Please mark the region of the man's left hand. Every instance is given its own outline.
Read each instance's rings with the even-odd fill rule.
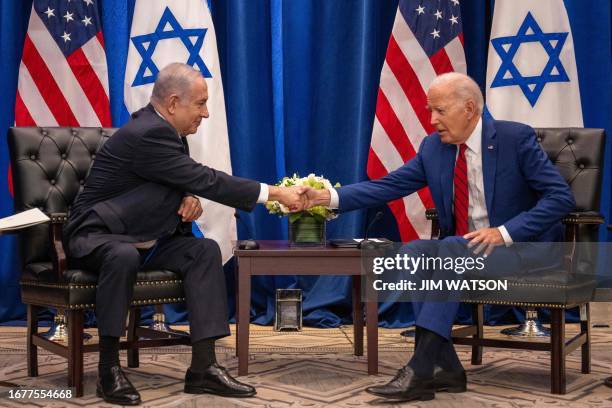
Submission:
[[[178,213],[182,218],[182,222],[191,222],[197,220],[201,215],[203,211],[200,203],[199,199],[193,196],[187,196],[183,198],[183,199],[178,211]]]
[[[476,247],[473,252],[477,254],[481,253],[484,249],[484,258],[488,257],[493,251],[495,247],[504,244],[504,240],[502,235],[498,228],[483,228],[464,235],[463,237],[469,241],[468,248]]]

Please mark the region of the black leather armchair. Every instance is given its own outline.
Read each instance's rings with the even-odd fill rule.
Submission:
[[[20,231],[20,246],[22,266],[21,285],[22,302],[27,305],[27,356],[29,376],[38,376],[37,347],[41,347],[68,359],[68,385],[76,388],[76,396],[83,396],[83,353],[97,351],[98,344],[83,344],[83,316],[85,310],[95,308],[97,275],[91,271],[69,268],[62,242],[62,229],[73,201],[82,189],[96,154],[116,129],[88,128],[13,128],[9,130],[8,138],[14,181],[15,213],[37,207],[50,216],[52,222]],[[172,335],[138,326],[141,306],[183,302],[184,296],[181,278],[173,272],[160,270],[138,273],[128,325],[127,341],[121,341],[121,349],[128,349],[128,367],[138,367],[138,349],[144,347],[156,347],[180,344],[189,344],[189,337]],[[42,307],[51,307],[64,310],[68,321],[68,343],[64,344],[48,340],[38,334],[37,314]]]
[[[563,270],[552,271],[542,274],[532,274],[527,280],[523,277],[508,280],[509,291],[470,293],[462,294],[462,301],[473,305],[473,325],[453,330],[452,336],[454,344],[472,345],[472,365],[482,364],[482,351],[484,346],[547,351],[551,352],[551,393],[556,394],[566,394],[565,356],[581,346],[582,373],[590,373],[590,322],[589,303],[593,298],[596,285],[595,275],[584,273],[578,269],[585,262],[592,263],[596,253],[576,253],[576,245],[566,244]],[[565,226],[565,241],[571,243],[598,242],[598,225],[604,223],[604,217],[599,213],[601,180],[603,170],[605,133],[603,129],[561,128],[536,128],[536,138],[571,188],[576,202],[576,211],[562,219]],[[483,304],[518,306],[529,308],[548,308],[551,312],[551,339],[549,343],[484,338],[483,325]],[[568,341],[565,340],[565,310],[580,307],[580,333]],[[436,209],[428,209],[425,216],[432,221],[432,240],[440,237]]]

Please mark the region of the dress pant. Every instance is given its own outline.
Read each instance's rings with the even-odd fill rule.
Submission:
[[[433,291],[422,291],[412,295],[412,305],[415,318],[415,325],[432,331],[450,341],[452,328],[460,304],[461,290]],[[411,257],[418,258],[419,256],[455,259],[459,257],[474,257],[483,255],[475,255],[467,246],[468,241],[461,236],[450,236],[438,241],[430,240],[415,240],[404,246],[401,251]],[[512,247],[498,246],[485,261],[485,270],[479,279],[495,279],[501,276],[507,276],[521,270],[521,258]],[[453,270],[435,270],[418,270],[412,278],[407,278],[417,282],[417,287],[421,286],[421,281],[426,280],[436,281],[470,279],[476,278],[468,273],[464,275],[458,274]]]
[[[98,272],[98,286],[96,294],[96,316],[100,335],[118,337],[124,334],[127,315],[132,298],[134,285],[138,270],[170,270],[182,276],[189,319],[192,343],[205,338],[219,338],[229,335],[227,297],[221,254],[218,244],[211,239],[182,236],[174,236],[159,240],[153,248],[144,251],[136,249],[132,244],[113,241],[106,242],[84,257],[76,259],[75,265],[81,265],[86,269]]]

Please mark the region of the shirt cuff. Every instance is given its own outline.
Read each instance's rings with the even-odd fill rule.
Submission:
[[[507,247],[511,246],[513,244],[513,240],[512,238],[505,227],[505,226],[501,225],[503,226],[499,226],[498,229],[502,236],[506,246]]]
[[[336,189],[332,188],[329,189],[330,195],[330,203],[329,208],[332,209],[338,209],[339,207],[339,197],[337,192]]]
[[[264,204],[268,201],[269,195],[269,188],[267,184],[261,183],[260,184],[260,192],[257,201],[258,204]]]

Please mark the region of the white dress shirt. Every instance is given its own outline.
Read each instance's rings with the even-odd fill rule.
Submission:
[[[484,228],[490,227],[484,191],[484,186],[482,166],[482,119],[479,119],[478,123],[470,136],[465,143],[467,147],[465,154],[466,158],[468,182],[469,201],[468,212],[468,225],[469,231],[473,231]],[[336,210],[339,206],[339,197],[336,189],[330,189],[330,207]],[[506,228],[503,225],[498,228],[507,247],[514,243]],[[457,156],[459,150],[457,148]]]
[[[468,182],[469,201],[468,210],[468,227],[470,232],[484,228],[489,228],[490,226],[485,197],[482,163],[482,119],[480,118],[475,128],[470,136],[465,143],[467,147],[465,154],[466,158]],[[507,247],[514,242],[513,241],[506,228],[503,225],[498,228]],[[457,148],[457,156],[459,150]]]

